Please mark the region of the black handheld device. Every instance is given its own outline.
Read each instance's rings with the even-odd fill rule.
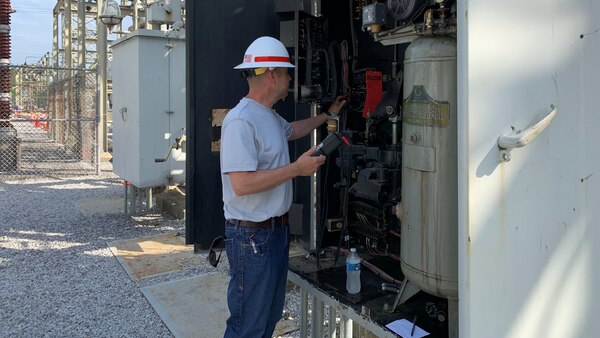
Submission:
[[[318,145],[316,151],[310,156],[318,156],[323,155],[328,156],[336,150],[343,142],[342,138],[336,133],[331,133]]]

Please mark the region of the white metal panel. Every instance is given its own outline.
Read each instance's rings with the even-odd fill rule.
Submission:
[[[185,43],[183,39],[166,37],[165,32],[144,30],[138,30],[113,44],[113,131],[114,137],[113,148],[113,170],[121,177],[138,187],[150,187],[185,182],[185,154],[178,150],[169,151],[176,139],[183,134],[185,126]],[[156,162],[155,159],[164,159],[168,156],[165,162]]]
[[[137,156],[140,138],[138,125],[139,121],[139,95],[140,86],[135,84],[139,78],[139,67],[133,66],[131,60],[137,58],[138,54],[138,47],[137,43],[124,43],[118,46],[113,46],[113,62],[111,62],[113,73],[112,79],[113,87],[112,99],[113,139],[113,171],[122,178],[126,180],[133,180],[138,174],[138,165]]]
[[[459,79],[459,262],[460,337],[593,337],[600,331],[600,322],[595,317],[600,311],[600,294],[595,289],[600,283],[599,209],[600,195],[600,115],[597,102],[600,95],[600,24],[596,19],[600,12],[600,2],[596,0],[494,1],[461,0],[458,5]],[[559,113],[549,127],[525,147],[512,150],[512,161],[499,163],[497,141],[500,135],[523,129],[536,122],[550,111],[550,104],[556,105]]]

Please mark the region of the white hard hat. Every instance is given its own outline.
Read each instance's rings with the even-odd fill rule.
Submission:
[[[236,69],[246,69],[268,67],[274,68],[277,67],[293,68],[295,67],[290,61],[289,53],[283,44],[277,39],[268,36],[264,36],[255,40],[246,50],[242,63],[233,68]]]

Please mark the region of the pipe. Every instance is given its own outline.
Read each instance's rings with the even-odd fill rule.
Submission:
[[[133,29],[134,31],[138,29],[139,28],[138,7],[138,0],[133,0]]]
[[[107,109],[106,110],[107,102],[107,30],[106,25],[102,22],[98,16],[96,23],[97,31],[97,39],[96,46],[98,62],[97,70],[98,68],[98,101],[97,108],[100,119],[99,138],[100,147],[99,151],[104,153],[107,149],[107,135],[106,131],[107,127],[106,121]],[[97,8],[99,9],[103,8],[105,0],[97,0]]]

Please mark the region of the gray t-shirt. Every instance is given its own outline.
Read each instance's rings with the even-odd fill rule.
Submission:
[[[292,135],[292,125],[273,110],[251,99],[243,98],[238,105],[228,112],[223,122],[221,133],[221,147],[220,160],[223,191],[224,213],[226,219],[238,219],[259,222],[273,217],[282,215],[288,211],[292,202],[292,182],[289,180],[270,190],[244,196],[237,196],[233,191],[228,173],[232,172],[261,170],[278,168],[289,164],[288,138]]]

